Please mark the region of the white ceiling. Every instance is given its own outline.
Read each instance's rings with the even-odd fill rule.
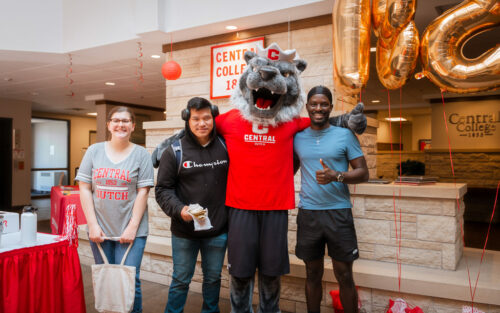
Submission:
[[[161,66],[166,60],[166,55],[161,52],[162,46],[173,38],[174,42],[203,37],[227,32],[222,28],[228,21],[179,30],[169,33],[155,31],[139,34],[135,39],[72,52],[72,73],[66,77],[69,66],[69,54],[0,50],[0,98],[31,101],[33,111],[41,111],[71,114],[84,114],[95,110],[94,101],[85,101],[85,96],[102,94],[104,99],[162,108],[165,108],[165,81],[161,74]],[[332,0],[307,5],[229,20],[233,24],[247,28],[285,22],[290,16],[292,20],[325,14],[331,12]],[[428,106],[428,99],[439,97],[439,89],[426,79],[418,80],[412,79],[403,89],[403,104],[408,107]],[[372,109],[387,108],[387,92],[379,82],[374,68],[375,58],[372,52],[370,79],[362,98]],[[416,23],[421,33],[428,24],[438,15],[434,6],[456,2],[456,0],[420,0],[416,15]],[[469,56],[476,56],[499,42],[493,32],[487,32],[470,41],[465,51]],[[399,90],[391,93],[394,103],[399,103]],[[138,72],[141,60],[143,65],[142,72],[144,80],[140,82]],[[383,100],[379,105],[369,105],[373,99]],[[143,55],[141,58],[137,42],[141,42]],[[150,58],[154,54],[161,55],[160,59]],[[115,86],[104,85],[109,81],[114,82]]]
[[[282,6],[274,4],[272,8],[255,8],[246,13],[242,9],[247,3],[222,0],[215,0],[210,3],[187,0],[182,1],[184,14],[179,15],[180,8],[178,0],[157,2],[157,12],[150,13],[155,7],[155,1],[142,2],[137,0],[124,1],[122,6],[117,7],[97,0],[91,0],[89,5],[62,0],[63,17],[56,7],[47,8],[34,0],[29,0],[27,4],[44,14],[54,14],[68,30],[64,29],[62,35],[57,28],[59,24],[43,25],[53,23],[53,19],[42,18],[35,12],[29,11],[30,16],[26,17],[22,15],[17,19],[11,16],[21,13],[24,8],[22,4],[9,4],[12,12],[0,11],[0,27],[9,18],[13,32],[18,31],[29,40],[36,41],[32,44],[13,39],[12,34],[6,28],[0,29],[0,35],[4,35],[6,42],[0,42],[0,47],[8,46],[7,42],[21,49],[52,51],[60,50],[58,44],[44,45],[38,42],[40,35],[46,40],[53,39],[47,33],[58,31],[54,35],[62,38],[64,45],[78,47],[86,44],[92,46],[101,42],[109,42],[114,30],[121,39],[134,34],[133,39],[70,52],[72,59],[71,74],[67,77],[70,59],[68,54],[55,53],[0,50],[0,98],[31,101],[33,111],[41,111],[81,115],[95,111],[94,101],[85,101],[86,96],[102,95],[103,99],[161,108],[165,108],[165,80],[161,74],[161,65],[166,61],[167,55],[162,53],[162,45],[171,41],[175,42],[205,37],[227,32],[224,27],[230,23],[244,29],[321,15],[331,11],[333,0],[291,0]],[[171,22],[178,21],[177,25],[164,25],[160,20],[155,30],[151,25],[156,24],[149,21],[155,14]],[[229,19],[220,7],[234,7],[238,17]],[[119,18],[96,25],[96,19],[103,20],[115,11]],[[141,61],[143,82],[138,75]],[[101,24],[102,34],[91,34],[97,30]],[[138,41],[142,44],[142,58],[138,46]],[[160,59],[151,58],[152,54],[161,55]],[[107,86],[104,82],[114,82],[115,86]],[[81,36],[81,43],[73,38]],[[172,29],[167,33],[160,29]],[[25,25],[30,22],[39,25]],[[206,16],[206,21],[202,21],[202,16]],[[119,28],[130,28],[123,31]]]
[[[21,100],[32,101],[32,110],[65,113],[76,113],[70,109],[77,108],[84,109],[86,113],[94,110],[94,101],[85,101],[85,96],[91,95],[102,94],[105,99],[157,107],[165,107],[165,84],[160,69],[165,57],[161,50],[161,42],[150,43],[142,42],[142,58],[137,41],[129,41],[111,45],[73,52],[71,56],[73,65],[69,65],[70,59],[68,54],[60,54],[14,51],[0,51],[0,97]],[[116,86],[107,86],[104,82],[114,82]],[[160,59],[151,58],[152,54],[161,55]],[[140,81],[140,70],[144,79]],[[141,60],[143,65],[142,71],[140,67]],[[71,67],[72,73],[67,75]]]

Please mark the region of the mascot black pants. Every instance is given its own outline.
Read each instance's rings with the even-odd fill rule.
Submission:
[[[252,300],[254,285],[254,276],[246,278],[239,278],[232,276],[231,278],[230,299],[231,303],[232,313],[253,313]],[[264,275],[259,272],[258,280],[259,288],[259,302],[258,313],[280,313],[279,303],[280,293],[280,276],[276,276],[272,277]]]
[[[228,240],[228,266],[229,272],[233,277],[244,278],[253,277],[257,268],[259,269],[259,273],[271,277],[280,276],[289,273],[290,269],[289,261],[287,235],[288,229],[288,210],[282,210],[266,211],[246,210],[229,208],[229,216],[228,221],[229,225]]]

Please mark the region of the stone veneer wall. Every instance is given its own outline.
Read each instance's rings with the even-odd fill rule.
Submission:
[[[376,169],[377,177],[381,177],[381,175],[384,179],[395,180],[399,175],[397,168],[400,162],[400,151],[395,151],[391,152],[389,151],[378,151],[376,157],[377,167]],[[416,151],[401,151],[401,161],[404,162],[408,160],[412,160],[416,161],[425,162],[425,157],[424,152]]]
[[[465,182],[468,187],[488,188],[492,188],[496,189],[497,185],[500,180],[500,151],[496,150],[473,151],[457,150],[452,150],[453,165],[455,173],[456,180],[460,182]],[[425,154],[426,175],[438,176],[442,182],[453,182],[453,179],[450,160],[450,155],[448,150],[427,150]]]
[[[404,264],[409,264],[454,271],[462,255],[463,246],[460,233],[465,205],[462,198],[466,192],[466,184],[458,184],[456,188],[453,184],[439,183],[430,185],[419,186],[397,185],[377,185],[363,184],[355,186],[349,186],[352,192],[353,210],[360,254],[359,258],[382,261],[396,262],[398,246],[395,224],[396,220],[401,241],[400,261]],[[394,211],[398,214],[396,218]]]
[[[495,189],[500,179],[500,151],[476,151],[452,150],[452,156],[456,180],[462,183],[466,183],[469,188],[491,188]],[[425,163],[425,171],[426,175],[439,177],[439,182],[453,182],[449,150],[437,150],[416,151],[403,151],[401,159],[403,162],[409,159],[419,161]],[[399,163],[399,151],[378,151],[376,157],[376,173],[377,177],[383,176],[383,178],[392,180],[396,179],[398,175],[396,167]]]

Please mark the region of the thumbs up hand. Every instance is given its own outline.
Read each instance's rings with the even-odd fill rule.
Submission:
[[[324,169],[316,171],[316,179],[319,185],[320,184],[327,184],[333,181],[336,181],[336,171],[335,171],[331,169],[324,163],[322,159],[320,159],[320,162],[323,168]]]

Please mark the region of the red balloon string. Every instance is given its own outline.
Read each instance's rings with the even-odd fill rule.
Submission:
[[[470,271],[467,258],[464,253],[464,258],[466,263],[468,274],[469,283],[471,295],[471,307],[473,311],[474,305],[474,300],[478,282],[480,275],[481,266],[484,259],[484,255],[489,237],[491,226],[496,209],[500,184],[500,180],[497,185],[496,195],[492,212],[487,232],[485,241],[482,252],[479,266],[474,288],[472,286],[470,275]],[[456,186],[456,180],[454,172],[452,156],[451,151],[451,146],[446,119],[445,104],[443,90],[441,90],[442,101],[443,105],[443,113],[448,139],[449,151],[451,166],[455,188]],[[464,248],[465,248],[465,241],[464,236],[463,225],[461,221],[460,222],[462,239]],[[458,193],[456,198],[457,204],[458,212],[460,212],[460,206],[458,197]]]
[[[353,187],[353,192],[355,195],[356,191],[356,186],[358,185],[354,184]],[[354,208],[355,200],[353,197],[352,200],[351,205],[352,203],[352,208]]]
[[[143,53],[142,42],[137,42],[138,47],[137,48],[138,52],[136,59],[137,63],[137,67],[135,73],[137,77],[137,81],[134,84],[134,89],[136,90],[141,87],[142,87],[142,83],[144,82],[143,69]]]
[[[481,265],[482,265],[485,252],[491,228],[491,226],[495,213],[498,197],[499,190],[500,186],[500,180],[497,185],[496,194],[493,208],[486,237],[481,256],[478,272],[474,286],[473,297],[474,298],[480,274]]]
[[[71,74],[73,73],[72,65],[73,65],[72,59],[72,55],[70,54],[68,54],[69,61],[68,62],[68,67],[66,73],[66,77],[68,84],[67,82],[66,88],[68,88],[70,93],[65,96],[74,97],[75,95],[75,94],[71,88],[74,82],[75,81],[71,78]]]
[[[388,89],[387,88],[388,105],[389,123],[389,132],[391,152],[391,156],[392,158],[393,150],[393,144],[392,131],[391,118],[392,120],[391,111],[390,94]]]
[[[456,190],[456,179],[454,171],[453,161],[451,149],[451,143],[447,121],[446,116],[444,96],[444,90],[441,89],[441,94],[443,109],[443,117],[446,131],[447,135],[450,162],[454,185]],[[466,265],[469,283],[470,292],[471,300],[471,307],[473,312],[474,302],[474,292],[473,292],[469,265],[467,256],[464,253],[463,255]],[[465,240],[464,233],[463,224],[461,220],[459,220],[462,240],[463,246],[465,249]],[[459,196],[457,191],[456,198],[457,210],[460,214],[460,205]]]
[[[398,244],[398,249],[396,253],[396,259],[398,275],[398,291],[400,294],[401,280],[402,275],[401,270],[402,269],[401,264],[400,254],[401,248],[401,238],[402,233],[401,228],[401,207],[399,217],[400,221],[400,224],[398,228],[398,216],[396,206],[396,196],[394,188],[393,191],[393,204],[394,220],[396,240]],[[392,120],[391,108],[390,93],[387,88],[388,105],[389,121],[389,132],[391,152],[391,161],[394,157],[393,142],[392,129],[392,125],[391,118]],[[401,186],[399,186],[399,198],[401,198]],[[400,174],[401,172],[401,164],[400,166]]]
[[[399,170],[400,184],[402,181],[402,125],[402,90],[400,87],[400,107],[399,105],[400,116],[399,125],[400,129],[399,140]],[[399,256],[401,255],[402,235],[402,210],[400,204],[399,209],[399,231],[398,248],[398,252]],[[402,270],[402,263],[399,259],[398,268],[398,291],[400,292],[401,288]],[[401,184],[399,187],[399,200],[401,204],[402,195],[401,190]]]

